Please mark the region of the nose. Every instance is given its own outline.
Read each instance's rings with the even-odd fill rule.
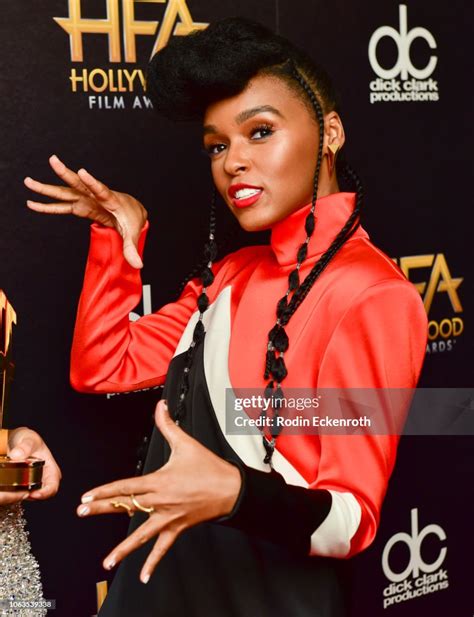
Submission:
[[[250,166],[250,161],[248,157],[244,146],[235,143],[228,146],[224,163],[224,168],[227,174],[234,176],[239,174],[248,170]]]

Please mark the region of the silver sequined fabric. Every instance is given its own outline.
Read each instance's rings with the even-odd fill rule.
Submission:
[[[0,616],[33,617],[41,617],[47,615],[47,610],[42,608],[7,608],[3,605],[5,600],[25,602],[37,602],[43,600],[43,592],[38,563],[32,554],[21,503],[4,506],[0,506],[0,601]]]

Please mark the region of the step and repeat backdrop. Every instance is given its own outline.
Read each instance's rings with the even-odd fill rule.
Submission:
[[[331,74],[340,95],[342,116],[347,134],[346,156],[363,180],[366,193],[363,223],[375,244],[395,260],[421,293],[429,318],[429,338],[420,386],[451,389],[472,387],[473,262],[469,255],[472,219],[469,186],[472,174],[471,121],[467,57],[464,42],[468,37],[468,5],[460,2],[345,0],[72,0],[3,0],[1,5],[0,190],[1,220],[0,285],[18,314],[14,338],[15,375],[7,426],[30,425],[42,434],[64,470],[61,492],[49,502],[25,504],[32,548],[41,566],[45,598],[56,600],[56,616],[87,617],[97,612],[96,583],[114,577],[102,569],[101,560],[126,533],[126,515],[82,520],[74,514],[81,494],[92,486],[135,474],[138,446],[151,427],[151,416],[161,390],[109,396],[79,394],[69,385],[69,355],[76,309],[88,247],[89,222],[71,217],[39,214],[26,209],[26,199],[35,197],[22,185],[25,175],[53,184],[57,182],[47,160],[54,153],[75,170],[84,167],[115,189],[134,195],[148,210],[151,225],[143,270],[143,300],[130,317],[134,320],[176,298],[180,282],[199,257],[206,233],[211,184],[207,158],[201,154],[200,126],[192,124],[174,125],[155,116],[146,92],[144,71],[151,54],[171,40],[226,16],[241,15],[263,22],[306,49]],[[474,614],[474,601],[471,596],[474,444],[472,435],[404,436],[375,542],[366,552],[347,563],[352,572],[352,614],[357,617],[462,616]],[[233,222],[220,204],[219,232],[230,236],[226,250],[267,239],[232,231]]]

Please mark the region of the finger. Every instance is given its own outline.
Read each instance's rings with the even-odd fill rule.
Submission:
[[[28,497],[30,493],[21,491],[19,492],[0,492],[0,505],[4,505],[17,503],[22,501]]]
[[[61,472],[59,468],[56,464],[52,464],[47,461],[44,470],[41,488],[31,492],[30,494],[30,498],[39,500],[43,499],[47,499],[54,496],[58,491],[61,478]]]
[[[85,192],[89,196],[91,192],[76,173],[72,170],[67,167],[56,155],[52,155],[49,159],[50,165],[55,173],[67,184],[74,189],[81,192]]]
[[[121,224],[123,232],[123,253],[126,260],[131,266],[137,269],[143,268],[143,263],[141,259],[137,249],[138,243],[138,238],[133,238],[131,234],[128,232],[128,228],[122,222]]]
[[[58,491],[59,483],[55,484],[45,484],[39,489],[35,490],[30,493],[29,497],[34,500],[45,500],[54,496]]]
[[[155,421],[156,425],[172,449],[176,447],[180,439],[182,439],[186,435],[183,431],[170,417],[166,401],[162,399],[157,404],[155,412]]]
[[[27,200],[26,203],[29,208],[34,211],[39,212],[50,214],[73,214],[73,208],[72,204],[57,203],[45,204],[38,202]]]
[[[166,521],[158,516],[154,516],[149,518],[122,542],[114,548],[108,556],[103,560],[103,567],[109,570],[122,560],[129,554],[144,544],[160,532]]]
[[[53,479],[47,481],[43,481],[41,488],[33,491],[30,494],[30,498],[39,500],[46,499],[53,497],[58,491],[60,482],[59,478]]]
[[[140,269],[143,267],[143,263],[138,252],[138,240],[140,233],[138,229],[134,234],[130,231],[127,219],[121,211],[114,213],[118,224],[118,229],[123,239],[123,251],[124,257],[129,264],[136,269]]]
[[[120,480],[94,488],[83,495],[81,499],[81,503],[86,504],[98,500],[115,498],[118,496],[128,497],[132,494],[140,494],[148,492],[152,487],[151,475],[153,475],[155,484],[158,473],[148,474],[143,476]]]
[[[107,499],[95,501],[90,503],[82,504],[76,508],[76,512],[78,516],[83,517],[107,514],[125,514],[130,513],[130,515],[134,513],[135,509],[129,496],[115,496],[115,497]]]
[[[94,196],[102,202],[107,202],[107,209],[114,211],[119,204],[114,204],[112,200],[114,196],[112,191],[103,183],[98,180],[83,168],[78,171],[78,176],[86,186],[93,194]]]
[[[9,458],[13,459],[11,460],[18,461],[23,460],[28,457],[31,453],[31,449],[27,449],[19,446],[14,447],[9,453]]]
[[[33,450],[37,447],[37,443],[30,437],[27,437],[20,440],[9,452],[8,456],[13,460],[23,460],[27,458],[32,455]]]
[[[132,495],[122,496],[116,495],[105,499],[95,500],[91,502],[78,506],[77,510],[77,514],[82,517],[115,513],[127,514],[127,506],[133,514],[141,510],[133,503]],[[157,494],[150,492],[134,496],[137,502],[144,508],[155,507],[157,500]],[[115,504],[124,504],[124,506],[113,505]]]
[[[152,550],[146,560],[140,574],[140,580],[146,584],[149,580],[158,563],[172,546],[176,540],[179,534],[173,530],[164,529],[160,534]]]
[[[25,186],[39,194],[62,201],[72,201],[77,199],[77,194],[70,188],[47,184],[37,181],[30,177],[25,177],[24,182]]]

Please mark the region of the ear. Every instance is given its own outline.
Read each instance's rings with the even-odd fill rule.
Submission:
[[[339,146],[340,150],[345,142],[345,134],[343,125],[340,117],[337,112],[331,111],[324,117],[324,129],[325,129],[323,145],[323,155],[327,155],[329,146]]]

